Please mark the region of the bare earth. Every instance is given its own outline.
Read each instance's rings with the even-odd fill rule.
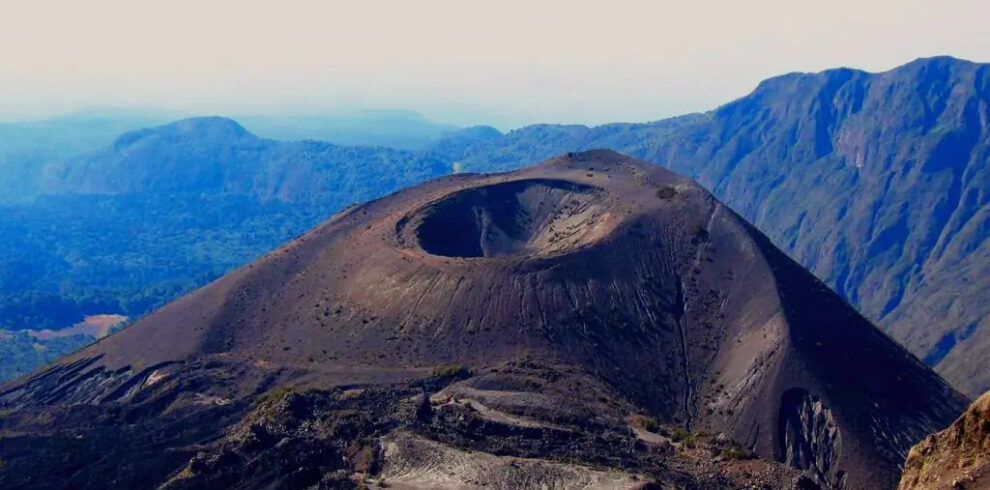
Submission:
[[[79,335],[87,335],[99,338],[105,337],[111,328],[128,320],[128,316],[117,314],[98,314],[86,316],[82,322],[77,323],[70,327],[58,330],[45,329],[39,330],[26,330],[28,334],[40,340],[47,340],[52,338]]]

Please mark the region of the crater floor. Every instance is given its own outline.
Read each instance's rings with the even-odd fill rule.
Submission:
[[[411,232],[422,249],[430,254],[452,257],[493,257],[511,255],[549,255],[575,249],[594,242],[608,233],[606,194],[596,187],[559,180],[543,179],[525,179],[470,188],[451,194],[416,211],[409,218],[404,226],[414,228]]]

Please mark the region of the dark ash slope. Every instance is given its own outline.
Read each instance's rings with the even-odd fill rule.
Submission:
[[[863,313],[972,397],[990,389],[990,373],[980,361],[990,353],[990,303],[985,300],[990,281],[990,65],[942,57],[921,59],[881,74],[845,69],[783,75],[764,81],[750,94],[708,113],[643,124],[613,124],[596,127],[539,125],[523,128],[495,139],[488,134],[467,146],[462,139],[470,134],[485,134],[473,129],[438,149],[471,170],[505,169],[567,151],[607,147],[666,166],[697,181],[769,236],[775,244],[823,280]]]
[[[930,370],[872,326],[829,289],[771,245],[767,239],[697,185],[662,168],[603,150],[567,155],[507,175],[452,175],[345,211],[311,233],[169,305],[128,328],[32,376],[0,389],[1,422],[10,435],[0,449],[0,484],[9,487],[43,484],[126,487],[269,486],[342,486],[356,479],[398,479],[415,487],[436,484],[439,477],[414,447],[438,443],[451,452],[470,448],[502,457],[539,458],[565,466],[566,482],[623,480],[628,487],[635,477],[688,488],[789,487],[800,469],[805,487],[894,488],[907,448],[960,413],[966,401]],[[752,453],[764,459],[757,470],[743,471],[725,455]],[[457,471],[483,482],[478,462],[466,457]],[[534,468],[519,478],[546,478]]]

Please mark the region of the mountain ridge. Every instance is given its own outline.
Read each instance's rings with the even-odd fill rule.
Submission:
[[[990,258],[987,152],[990,88],[988,65],[940,57],[919,60],[881,73],[842,69],[784,75],[765,81],[750,94],[707,113],[642,124],[618,124],[582,129],[541,125],[523,128],[473,146],[456,156],[466,170],[487,171],[509,169],[513,162],[535,162],[554,152],[610,147],[670,168],[695,179],[769,235],[780,246],[921,357],[926,358],[963,390],[975,395],[990,387],[990,375],[967,362],[990,348],[990,313],[982,299]]]
[[[355,187],[354,178],[373,178],[384,183],[398,181],[404,172],[418,175],[416,182],[451,170],[448,163],[430,155],[379,147],[355,147],[310,140],[286,142],[258,138],[232,119],[220,117],[199,117],[185,119],[161,126],[136,131],[123,135],[107,148],[75,159],[46,165],[43,172],[42,187],[44,193],[60,195],[82,194],[111,195],[195,192],[248,195],[262,200],[301,201],[326,200],[329,193],[349,194],[332,188],[329,178],[340,177],[339,183]],[[371,197],[352,190],[349,202]],[[363,173],[355,170],[358,165],[376,168]]]

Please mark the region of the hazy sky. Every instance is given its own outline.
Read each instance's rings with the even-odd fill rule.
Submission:
[[[93,106],[153,107],[193,114],[300,113],[359,108],[409,108],[446,123],[465,124],[488,122],[506,128],[533,122],[573,122],[638,121],[711,108],[748,92],[763,78],[790,71],[815,71],[843,65],[880,72],[921,56],[944,54],[980,61],[990,61],[990,0],[875,0],[587,1],[353,0],[349,1],[85,0],[0,0],[0,118],[36,117]]]

